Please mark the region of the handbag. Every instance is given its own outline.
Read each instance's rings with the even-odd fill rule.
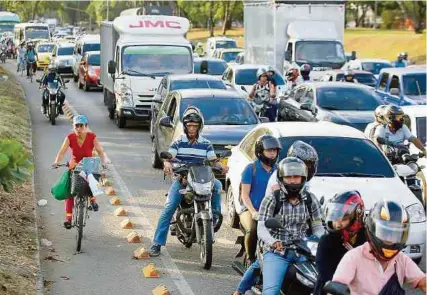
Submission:
[[[61,201],[70,198],[71,196],[70,189],[71,191],[70,185],[71,181],[70,176],[70,170],[67,169],[61,176],[52,188],[51,191],[52,194],[56,200],[60,200]]]

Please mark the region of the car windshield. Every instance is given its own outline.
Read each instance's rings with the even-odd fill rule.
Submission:
[[[48,29],[46,27],[45,29],[41,28],[27,27],[25,31],[26,39],[26,40],[31,39],[46,39],[48,40],[50,38]]]
[[[211,80],[172,80],[170,86],[170,91],[184,89],[202,88],[203,89],[226,89],[226,88],[225,84],[221,81]]]
[[[54,45],[52,44],[42,44],[38,46],[37,51],[40,53],[52,52],[52,51],[54,47]]]
[[[58,56],[73,55],[73,47],[60,47],[58,50],[58,54],[57,54]]]
[[[128,46],[123,49],[122,56],[122,68],[128,75],[137,76],[151,75],[154,76],[164,76],[170,74],[184,74],[191,73],[193,70],[192,56],[190,51],[187,47],[179,46],[157,45],[142,46],[139,45],[135,46]]]
[[[376,81],[377,81],[374,75],[373,74],[365,73],[356,73],[355,72],[354,77],[358,82],[362,84],[371,86],[376,85]],[[344,78],[344,74],[338,74],[337,77],[337,81],[343,80]]]
[[[341,43],[334,41],[298,41],[296,44],[296,60],[298,64],[308,63],[311,64],[315,64],[315,67],[322,66],[327,66],[327,64],[339,63],[343,65],[346,61],[344,51]]]
[[[222,75],[225,70],[227,67],[227,63],[224,61],[208,61],[208,73],[206,74],[215,75]],[[203,61],[195,61],[194,64],[194,73],[201,73],[201,62]]]
[[[427,138],[426,134],[427,130],[426,121],[427,118],[425,117],[417,117],[416,120],[417,132],[417,136],[418,138],[423,144],[425,147],[427,144]]]
[[[372,111],[381,104],[381,102],[376,95],[375,92],[369,89],[365,89],[349,87],[322,87],[316,89],[317,95],[317,105],[322,108],[328,110],[355,111]]]
[[[362,65],[362,70],[368,71],[374,74],[374,75],[378,75],[381,69],[385,68],[389,68],[393,67],[391,63],[373,62],[363,62]]]
[[[237,99],[234,96],[229,98],[216,98],[211,99],[203,98],[190,98],[181,100],[180,111],[180,118],[182,119],[183,113],[188,106],[195,106],[200,109],[204,117],[204,121],[205,125],[253,125],[258,123],[257,118],[248,102],[242,99]]]
[[[256,83],[257,81],[257,77],[256,75],[258,68],[251,68],[249,69],[243,69],[237,70],[236,78],[235,78],[237,86],[238,85],[252,85]],[[281,75],[277,73],[275,73],[273,77],[276,81],[277,85],[285,85],[284,81]]]
[[[216,41],[216,46],[217,50],[219,48],[236,48],[237,46],[236,42],[233,40],[222,40],[220,41]]]
[[[88,64],[94,66],[100,66],[100,54],[91,54],[90,56],[89,54],[88,60]]]
[[[285,158],[289,147],[297,140],[303,141],[313,146],[316,150],[319,156],[319,162],[317,171],[317,175],[320,176],[323,174],[336,174],[336,176],[358,176],[368,175],[382,177],[394,177],[394,173],[387,160],[383,155],[370,140],[344,137],[333,137],[326,136],[322,137],[284,137],[280,138],[282,149],[278,160]],[[344,152],[337,152],[338,151],[346,151]]]
[[[235,60],[237,56],[240,52],[224,52],[222,55],[222,59],[227,62],[230,62],[235,61]]]
[[[426,95],[426,74],[424,73],[421,73],[417,74],[403,75],[403,86],[405,95]]]
[[[100,49],[100,43],[87,43],[83,45],[83,53],[93,51],[99,51]]]

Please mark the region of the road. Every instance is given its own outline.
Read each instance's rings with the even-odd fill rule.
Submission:
[[[161,257],[145,260],[135,260],[131,258],[133,250],[141,245],[127,243],[126,237],[130,230],[120,229],[119,223],[123,218],[114,216],[113,212],[116,207],[109,204],[107,195],[97,199],[101,211],[92,213],[85,229],[83,244],[83,253],[75,254],[75,230],[66,231],[62,226],[64,215],[64,205],[51,196],[50,189],[62,172],[51,170],[50,166],[65,137],[72,129],[66,116],[61,116],[57,121],[57,126],[51,126],[47,118],[40,113],[41,92],[37,90],[38,83],[31,84],[25,77],[17,75],[17,79],[21,82],[26,93],[31,115],[33,134],[33,148],[35,155],[35,178],[37,199],[48,199],[48,205],[38,208],[42,228],[39,236],[52,242],[52,247],[42,247],[41,254],[43,274],[50,291],[46,294],[74,295],[79,294],[151,294],[151,290],[160,284],[165,284],[171,293],[187,295],[196,294],[232,294],[236,287],[240,277],[230,266],[238,249],[234,242],[238,232],[223,225],[216,237],[212,270],[203,270],[199,263],[199,253],[197,245],[188,250],[173,237],[169,236],[166,251],[162,251]],[[67,101],[78,112],[87,116],[91,130],[95,132],[112,164],[106,173],[116,185],[117,192],[136,227],[137,232],[143,235],[142,244],[145,248],[149,248],[155,225],[163,207],[168,184],[163,179],[163,173],[150,167],[151,142],[147,128],[142,126],[134,126],[124,129],[118,129],[112,121],[108,119],[101,91],[82,92],[71,79],[66,91]],[[141,269],[153,261],[160,272],[160,278],[144,278]],[[14,73],[15,64],[8,60],[6,67]],[[420,266],[425,272],[425,259]],[[423,294],[411,290],[408,294]]]

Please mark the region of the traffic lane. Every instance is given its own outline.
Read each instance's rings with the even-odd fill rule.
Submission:
[[[150,261],[139,261],[131,259],[132,252],[138,245],[128,244],[125,238],[128,232],[120,229],[117,217],[113,216],[114,207],[108,204],[108,198],[97,198],[100,205],[100,211],[91,214],[84,231],[83,248],[83,253],[75,256],[76,234],[76,229],[68,231],[61,226],[64,219],[64,203],[53,199],[50,193],[50,189],[62,173],[63,169],[51,170],[50,166],[54,159],[66,134],[71,131],[70,122],[63,116],[58,117],[57,126],[51,126],[47,118],[40,113],[41,93],[37,90],[37,83],[30,84],[25,77],[18,76],[17,79],[21,82],[26,94],[32,121],[34,158],[36,167],[35,174],[36,193],[37,199],[48,199],[48,204],[43,207],[38,207],[41,231],[39,236],[52,242],[51,250],[47,247],[41,247],[42,272],[45,280],[50,287],[48,294],[64,294],[68,295],[81,294],[119,294],[123,291],[127,294],[141,294],[141,291],[147,294],[160,283],[166,284],[171,292],[178,292],[172,279],[163,273],[161,280],[152,280],[144,279],[140,269]],[[13,64],[7,64],[8,69],[13,70]],[[163,268],[158,269],[166,273]]]
[[[166,199],[165,195],[170,185],[164,180],[162,171],[151,168],[151,140],[146,126],[139,126],[135,124],[130,128],[119,129],[112,120],[108,120],[108,112],[104,105],[102,92],[84,92],[78,89],[75,83],[69,83],[67,94],[69,103],[79,112],[87,115],[91,129],[95,132],[112,162],[134,197],[137,198],[139,204],[152,225],[155,226],[163,208]],[[222,229],[216,235],[217,240],[214,246],[214,254],[212,270],[207,271],[202,269],[199,260],[199,248],[196,244],[190,249],[185,248],[175,237],[169,236],[167,243],[167,250],[191,287],[196,294],[218,294],[218,290],[206,290],[205,286],[209,284],[221,285],[221,294],[232,293],[236,287],[240,277],[230,266],[239,248],[233,244],[237,236],[236,231],[226,227],[224,222]],[[160,264],[160,258],[153,259]],[[151,231],[150,236],[149,241],[153,233]]]

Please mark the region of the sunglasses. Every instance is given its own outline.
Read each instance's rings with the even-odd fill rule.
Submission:
[[[75,128],[83,128],[84,126],[84,124],[75,124],[75,126],[74,124]]]

